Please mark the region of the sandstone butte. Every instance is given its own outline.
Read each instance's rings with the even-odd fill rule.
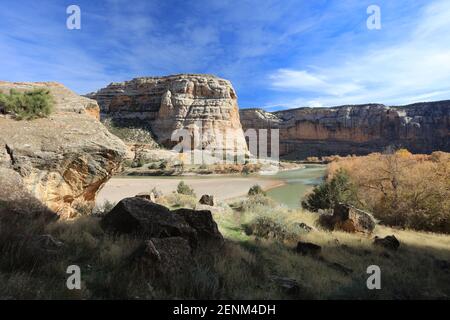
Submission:
[[[434,151],[450,151],[450,100],[431,102],[417,103],[404,106],[387,106],[380,104],[348,105],[328,108],[299,108],[270,113],[260,109],[240,109],[240,118],[244,130],[249,128],[260,129],[279,129],[280,145],[280,154],[286,158],[301,159],[311,156],[349,155],[354,154],[359,155],[383,151],[389,146],[396,148],[406,148],[414,153],[430,153]]]
[[[232,85],[229,81],[211,75],[181,74],[162,77],[143,77],[124,82],[114,83],[86,96],[97,101],[101,110],[102,120],[111,119],[118,126],[129,126],[130,122],[135,126],[140,124],[145,127],[149,127],[157,142],[166,147],[171,147],[175,144],[171,139],[172,133],[180,128],[188,129],[190,133],[197,131],[201,125],[203,132],[200,143],[196,148],[219,150],[223,153],[232,154],[244,154],[248,152],[247,146],[240,120],[236,93]]]
[[[16,83],[0,82],[0,91],[7,92],[11,89],[22,91],[38,88],[45,88],[49,90],[55,102],[55,112],[48,117],[29,121],[18,121],[7,115],[0,115],[0,205],[6,203],[12,205],[12,210],[29,214],[41,207],[46,207],[64,218],[72,217],[83,211],[92,209],[95,203],[96,194],[120,166],[126,151],[124,143],[118,138],[110,133],[99,121],[99,107],[95,101],[78,95],[60,84],[51,82],[39,83]]]

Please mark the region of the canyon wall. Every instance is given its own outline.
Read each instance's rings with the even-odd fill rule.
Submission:
[[[12,89],[23,92],[37,88],[48,89],[55,103],[55,111],[48,117],[28,121],[15,119],[12,115],[0,114],[0,203],[9,203],[18,211],[30,213],[40,204],[66,219],[93,209],[96,194],[120,166],[126,151],[124,143],[105,128],[99,121],[99,107],[94,100],[79,96],[59,83],[18,83],[0,82],[0,92],[7,93]]]
[[[106,87],[94,93],[88,94],[87,97],[97,100],[101,109],[102,119],[106,121],[112,121],[116,127],[136,127],[149,128],[158,143],[166,147],[173,147],[177,142],[171,140],[171,134],[181,129],[185,129],[192,134],[199,131],[201,139],[198,144],[192,144],[192,148],[199,149],[212,149],[227,153],[247,153],[247,147],[240,121],[236,93],[229,81],[208,75],[183,74],[163,77],[152,77],[136,78],[130,81],[118,83],[112,83]]]
[[[367,154],[371,152],[383,151],[390,146],[396,148],[403,147],[415,153],[429,153],[437,150],[450,151],[450,101],[439,101],[435,102],[419,103],[403,106],[390,107],[379,104],[353,105],[326,108],[301,108],[269,113],[259,109],[244,109],[240,111],[243,129],[254,128],[280,129],[280,152],[283,157],[293,159],[304,159],[309,156],[346,155],[351,154]]]

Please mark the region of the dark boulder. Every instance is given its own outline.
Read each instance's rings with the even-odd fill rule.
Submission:
[[[202,196],[199,201],[200,204],[211,206],[214,206],[214,196],[212,195],[205,195],[207,194],[203,195]]]
[[[358,209],[353,206],[344,204],[337,204],[334,208],[333,214],[337,222],[339,230],[339,222],[341,225],[341,229],[344,231],[348,231],[344,228],[347,226],[350,232],[358,232],[371,233],[376,225],[375,220],[371,214],[365,211]]]
[[[167,208],[142,198],[135,197],[121,200],[110,212],[103,217],[101,224],[104,229],[111,232],[122,234],[134,234],[149,238],[184,237],[195,244],[197,233],[186,221],[182,216],[173,213]]]
[[[376,236],[374,239],[374,245],[380,246],[391,250],[396,250],[399,248],[400,244],[399,240],[393,235],[389,236],[384,237],[386,238],[381,238]]]
[[[311,243],[305,242],[301,242],[301,241],[297,243],[296,252],[303,255],[315,256],[318,256],[321,252],[321,246]]]
[[[135,234],[145,239],[154,238],[181,237],[188,240],[192,248],[196,248],[200,245],[203,246],[207,244],[221,245],[223,242],[223,238],[214,220],[210,211],[204,210],[180,209],[172,211],[163,206],[138,197],[124,199],[118,203],[114,209],[103,217],[101,224],[106,231],[122,234]]]
[[[332,215],[324,214],[320,216],[319,221],[321,226],[331,230],[339,230],[352,233],[358,232],[367,233],[371,234],[376,225],[376,221],[373,216],[369,213],[365,211],[358,209],[353,206],[345,204],[335,204]]]
[[[207,210],[178,209],[171,212],[174,214],[183,217],[190,227],[196,230],[199,243],[208,244],[219,245],[223,244],[224,239],[220,232],[219,233],[218,227],[212,216],[211,212]]]

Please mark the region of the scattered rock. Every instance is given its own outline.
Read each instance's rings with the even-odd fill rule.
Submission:
[[[200,204],[211,206],[214,206],[214,196],[212,195],[208,195],[204,194],[206,195],[202,195],[199,201]]]
[[[339,230],[352,233],[358,232],[367,233],[371,233],[376,225],[376,221],[373,216],[369,213],[365,211],[358,209],[350,205],[342,204],[338,204],[334,207],[332,215],[324,214],[319,217],[319,223],[324,227],[331,230]]]
[[[302,222],[301,223],[297,223],[296,226],[302,231],[300,232],[308,233],[316,229]]]
[[[391,250],[396,250],[399,248],[400,244],[399,240],[393,235],[389,235],[391,236],[387,236],[384,238],[379,238],[377,235],[374,239],[374,245],[380,246]]]
[[[317,256],[321,253],[321,246],[312,243],[304,242],[298,242],[296,249],[296,252],[302,254],[302,255]]]
[[[369,213],[365,211],[355,208],[354,206],[342,204],[337,204],[334,208],[333,214],[337,222],[342,222],[344,229],[346,224],[347,228],[355,230],[349,232],[362,232],[371,233],[375,227],[376,223],[374,217]]]
[[[52,236],[47,234],[48,235],[40,235],[35,238],[36,243],[40,245],[43,248],[52,250],[61,248],[64,244],[64,243],[56,239]]]
[[[147,193],[149,192],[143,192],[138,194],[134,197],[142,198],[152,202],[154,202],[156,201],[156,197],[153,192]]]

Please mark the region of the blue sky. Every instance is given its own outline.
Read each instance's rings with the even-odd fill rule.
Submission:
[[[47,0],[33,1],[2,0],[0,12],[0,79],[7,81],[59,81],[80,94],[101,88],[111,82],[127,80],[139,76],[153,76],[180,73],[209,73],[231,80],[238,93],[240,108],[261,107],[271,110],[307,106],[326,106],[361,103],[403,104],[420,101],[450,99],[450,1],[363,0],[333,1],[318,0],[248,1],[207,0],[185,1],[140,0],[72,1]],[[81,9],[81,30],[67,30],[66,25],[66,7],[76,3]],[[381,8],[381,30],[370,30],[366,27],[367,7],[374,4]]]

